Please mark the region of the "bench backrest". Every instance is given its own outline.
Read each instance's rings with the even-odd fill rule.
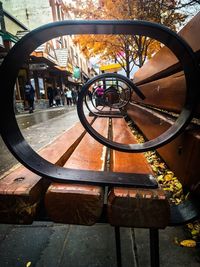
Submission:
[[[159,52],[140,69],[135,73],[134,78],[134,82],[138,85],[144,90],[147,97],[145,103],[161,108],[171,111],[180,111],[182,105],[184,101],[185,84],[185,80],[183,72],[180,64],[175,56],[167,47],[163,47]],[[179,33],[179,34],[191,47],[195,53],[200,63],[200,37],[199,33],[200,17],[200,11]],[[196,115],[200,115],[200,107],[198,107]],[[159,87],[159,95],[156,93]]]
[[[145,135],[149,139],[155,138],[167,129],[173,122],[175,118],[174,113],[179,113],[184,103],[186,88],[185,77],[180,64],[175,56],[167,47],[163,47],[156,55],[146,63],[135,73],[134,78],[135,83],[147,98],[143,101],[133,94],[132,97],[133,102],[138,104],[127,105],[127,110],[128,114]],[[186,131],[170,143],[159,149],[158,150],[161,156],[180,179],[184,185],[190,188],[197,189],[200,178],[200,167],[199,163],[200,153],[200,128],[197,122],[194,124],[192,123],[186,130]],[[200,37],[199,33],[200,27],[200,11],[178,34],[187,41],[192,48],[199,62],[200,62]],[[198,118],[200,114],[200,105],[198,105],[195,113],[195,117]]]

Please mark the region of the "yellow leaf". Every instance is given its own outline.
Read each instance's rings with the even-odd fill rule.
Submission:
[[[188,223],[187,226],[189,229],[193,229],[193,224],[192,223]]]
[[[159,175],[157,178],[158,182],[163,182],[164,180],[163,175]]]
[[[192,236],[195,236],[199,234],[199,231],[194,229],[191,231]]]
[[[194,240],[184,240],[180,242],[180,245],[184,247],[196,247],[196,241]]]
[[[160,162],[159,167],[162,169],[166,168],[165,163],[161,163]]]
[[[31,262],[30,261],[26,263],[26,267],[30,267],[31,266]]]
[[[180,182],[176,182],[175,185],[178,189],[182,189],[182,184]]]
[[[173,177],[173,175],[172,174],[168,174],[164,176],[164,179],[167,181],[171,181]]]

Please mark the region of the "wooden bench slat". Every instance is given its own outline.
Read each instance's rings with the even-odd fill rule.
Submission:
[[[111,225],[115,225],[129,227],[145,227],[149,228],[152,227],[163,228],[167,226],[169,221],[169,205],[164,192],[161,188],[155,189],[129,188],[112,188],[109,194],[108,201],[108,219]],[[111,171],[146,173],[153,173],[143,154],[132,154],[116,151],[112,151],[111,166]],[[124,120],[116,119],[112,119],[113,131],[113,140],[118,142],[129,143],[134,143],[136,142],[134,137]]]
[[[133,101],[161,109],[162,109],[173,112],[179,113],[182,109],[185,102],[186,90],[186,85],[185,76],[182,71],[175,74],[162,79],[156,80],[139,86],[140,90],[142,91],[146,98],[142,102],[141,99],[134,93],[133,92],[132,99]],[[200,115],[200,105],[198,105],[195,112],[194,116],[197,117]]]
[[[60,166],[63,166],[74,150],[79,143],[82,139],[86,132],[80,122],[78,122],[69,129],[64,133],[63,133],[52,142],[46,146],[38,153],[45,159],[46,159],[52,163],[56,164]],[[93,122],[93,118],[88,118],[88,120],[91,124]]]
[[[142,92],[145,96],[145,100],[141,101],[139,97],[134,94],[133,93],[132,99],[138,103],[140,103],[152,106],[157,108],[164,109],[170,111],[176,112],[180,112],[185,102],[186,88],[185,77],[183,74],[183,72],[179,72],[179,73],[172,75],[168,77],[151,82],[140,86],[139,87]]]
[[[168,73],[170,73],[169,69],[171,69],[171,75],[176,69],[180,71],[179,67],[180,69],[179,63],[176,67],[176,65],[178,61],[176,57],[174,55],[167,47],[163,47],[159,52],[140,69],[135,73],[134,78],[134,82],[138,84],[151,81],[155,79],[159,79],[159,75],[163,77],[163,73],[168,71]],[[179,35],[185,39],[195,52],[198,52],[200,49],[200,37],[199,33],[200,17],[200,12],[184,26],[179,33]]]
[[[92,170],[103,171],[105,167],[105,163],[106,158],[105,157],[107,148],[98,142],[87,133],[86,134],[80,144],[79,144],[74,152],[68,160],[64,166],[64,167],[69,168],[81,169],[86,170]],[[109,120],[106,118],[98,118],[92,125],[95,130],[105,137],[109,136],[108,135],[108,132]]]
[[[152,171],[143,154],[135,153],[128,153],[120,152],[112,149],[111,154],[111,160],[110,164],[111,166],[111,171],[117,172],[138,173],[150,174],[153,172]],[[117,119],[112,119],[112,123],[113,141],[126,144],[135,143],[137,143],[130,129],[128,128],[127,124],[123,118],[119,119],[115,118]]]
[[[101,215],[103,207],[104,191],[102,187],[90,185],[81,185],[63,184],[53,183],[48,189],[45,199],[45,204],[47,212],[51,219],[55,222],[59,222],[71,224],[86,225],[92,225],[97,222]],[[67,161],[63,167],[77,169],[103,171],[105,167],[106,161],[106,147],[105,147],[99,143],[88,134],[86,134],[71,156]],[[106,137],[108,136],[109,119],[99,118],[94,122],[93,126],[96,130]]]

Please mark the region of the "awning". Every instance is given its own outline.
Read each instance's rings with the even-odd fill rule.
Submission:
[[[1,35],[4,41],[9,41],[15,43],[19,40],[17,37],[8,32],[6,32],[0,31],[0,35]]]
[[[52,66],[53,65],[57,65],[58,63],[55,59],[48,55],[47,53],[39,51],[40,52],[36,51],[33,51],[31,54],[32,59],[38,62],[42,62],[47,63],[47,64]]]
[[[121,70],[122,66],[118,63],[114,63],[112,64],[104,65],[100,66],[100,70],[102,71],[109,72],[115,72]]]

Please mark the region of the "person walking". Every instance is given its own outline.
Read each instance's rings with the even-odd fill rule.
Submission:
[[[61,101],[61,105],[64,106],[65,104],[65,98],[64,89],[62,88],[60,89]]]
[[[104,89],[101,85],[100,83],[96,89],[95,90],[96,99],[95,97],[96,107],[99,106],[100,106],[104,105],[103,101]]]
[[[78,104],[77,103],[77,100],[78,94],[76,89],[74,87],[72,90],[72,100],[74,105]]]
[[[47,88],[47,95],[49,102],[49,107],[52,107],[53,106],[53,102],[54,96],[53,88],[49,85]]]
[[[33,87],[29,81],[27,81],[27,82],[24,89],[25,99],[26,100],[27,100],[29,108],[29,113],[33,113],[34,107],[34,101],[35,91]]]
[[[60,106],[61,104],[61,99],[60,88],[57,86],[55,90],[55,94],[54,97],[56,104],[56,106]]]
[[[69,89],[67,89],[65,94],[67,102],[68,107],[70,105],[72,105],[72,91]]]

